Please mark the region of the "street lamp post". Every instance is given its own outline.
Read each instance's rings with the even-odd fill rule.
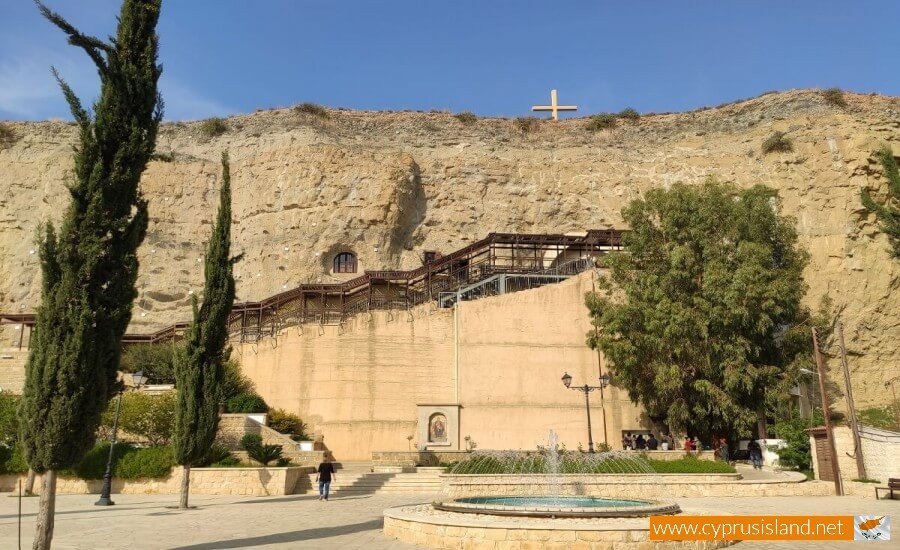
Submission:
[[[110,496],[111,490],[111,485],[113,461],[121,403],[124,390],[121,390],[117,397],[113,426],[107,463],[102,485],[101,496],[95,505],[100,506],[108,506],[115,505]],[[132,374],[132,380],[135,388],[139,388],[148,381],[148,377],[144,376],[142,370]]]
[[[592,437],[589,392],[596,390],[601,390],[609,385],[610,379],[609,374],[603,374],[600,378],[601,386],[591,386],[587,384],[573,387],[571,385],[572,378],[568,373],[564,373],[562,381],[566,388],[583,392],[585,395],[585,400],[587,416],[588,438],[589,453],[594,453],[594,446]],[[604,425],[604,433],[606,428]]]

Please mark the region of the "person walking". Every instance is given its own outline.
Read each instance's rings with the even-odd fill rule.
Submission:
[[[756,440],[751,440],[748,444],[748,454],[754,469],[762,469],[762,452],[761,447]]]
[[[719,439],[718,453],[720,458],[726,463],[730,463],[729,447],[727,441],[725,437]]]
[[[317,475],[316,480],[319,484],[319,500],[327,501],[329,496],[329,491],[331,480],[336,479],[336,475],[334,465],[331,461],[330,457],[326,454],[323,458],[323,462],[320,463],[317,469]]]

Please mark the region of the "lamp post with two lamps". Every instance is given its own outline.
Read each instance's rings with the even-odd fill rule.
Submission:
[[[601,390],[601,402],[602,400],[602,390],[608,386],[610,382],[610,378],[609,374],[605,373],[600,377],[601,386],[591,386],[587,384],[586,385],[571,387],[572,377],[566,372],[562,378],[562,381],[566,388],[582,392],[585,394],[585,398],[587,417],[588,439],[588,447],[590,453],[594,453],[594,446],[592,437],[589,393],[595,390]],[[605,412],[603,408],[604,422],[604,434],[606,433]]]
[[[115,411],[110,446],[106,468],[103,479],[101,495],[95,505],[100,506],[107,506],[114,505],[110,495],[113,463],[120,409],[124,389],[118,393]],[[148,377],[144,376],[142,369],[132,374],[133,388],[138,389],[148,381]]]

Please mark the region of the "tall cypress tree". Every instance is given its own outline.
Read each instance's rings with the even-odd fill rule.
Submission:
[[[888,235],[892,248],[893,258],[900,259],[900,173],[896,160],[890,147],[886,146],[876,153],[881,163],[888,182],[888,197],[883,205],[876,204],[868,190],[864,189],[861,194],[862,203],[870,211],[874,212],[881,223],[882,230]]]
[[[38,1],[40,12],[67,35],[69,43],[82,48],[97,66],[102,89],[91,113],[85,109],[70,87],[54,72],[77,125],[79,142],[74,155],[74,176],[68,187],[72,199],[58,230],[48,223],[38,238],[43,279],[42,296],[28,362],[22,409],[22,440],[29,466],[44,476],[34,549],[48,549],[52,540],[56,471],[74,465],[95,442],[95,434],[115,381],[121,350],[121,339],[130,321],[138,267],[136,251],[146,233],[148,207],[139,190],[139,180],[153,151],[163,106],[156,87],[162,69],[157,62],[158,38],[155,32],[162,0],[125,0],[121,6],[116,37],[105,41],[82,33]]]
[[[230,175],[227,152],[222,154],[223,177],[218,214],[208,246],[205,267],[205,285],[202,305],[198,309],[195,297],[193,321],[187,334],[184,350],[176,364],[175,372],[177,391],[177,401],[174,443],[176,460],[183,466],[180,507],[187,509],[191,467],[206,455],[215,438],[219,419],[218,414],[224,370],[223,363],[228,358],[227,341],[227,325],[235,294],[235,284],[233,276],[233,264],[237,259],[230,257],[231,200]]]

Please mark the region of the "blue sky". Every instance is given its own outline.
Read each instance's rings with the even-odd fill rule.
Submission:
[[[579,105],[580,115],[632,107],[640,111],[678,111],[750,97],[768,90],[835,86],[854,91],[900,95],[900,31],[900,0],[861,0],[857,2],[814,0],[587,2],[455,0],[451,2],[303,0],[165,0],[159,29],[164,74],[161,81],[168,120],[196,119],[306,102],[361,109],[468,110],[481,115],[528,115],[531,105],[548,101],[550,87],[559,89],[561,103]],[[31,0],[0,0],[0,119],[71,118],[49,71],[55,65],[87,104],[97,96],[97,76],[85,54],[65,43],[62,33],[41,18]],[[45,0],[84,32],[105,36],[113,32],[120,0]]]

